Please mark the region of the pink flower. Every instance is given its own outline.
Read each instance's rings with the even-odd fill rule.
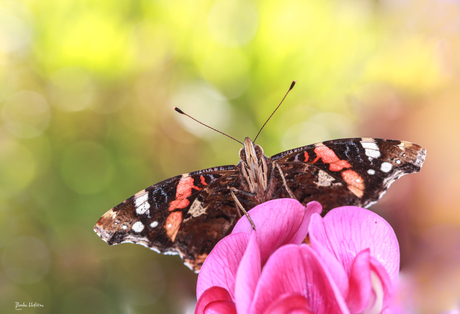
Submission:
[[[392,287],[396,285],[399,269],[399,244],[392,228],[384,219],[372,212],[358,207],[347,206],[334,209],[323,218],[318,216],[312,217],[309,232],[312,248],[318,252],[323,252],[322,257],[332,254],[341,265],[348,278],[348,294],[344,295],[351,313],[380,313],[389,306],[392,291]],[[330,266],[329,270],[333,272],[338,270]]]
[[[305,207],[294,199],[280,199],[267,202],[256,207],[249,212],[256,226],[257,231],[253,231],[246,217],[241,218],[231,234],[218,243],[206,260],[198,278],[197,291],[198,302],[195,313],[379,313],[388,307],[391,294],[392,281],[397,277],[399,265],[399,248],[391,227],[381,218],[372,212],[356,207],[343,207],[332,210],[325,218],[320,218],[321,206],[316,202],[311,202]],[[301,243],[310,230],[311,246]]]

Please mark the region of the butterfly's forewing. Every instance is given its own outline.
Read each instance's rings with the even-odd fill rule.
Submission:
[[[323,207],[323,215],[334,207],[348,205],[367,207],[378,200],[395,180],[406,174],[418,172],[423,164],[426,154],[426,150],[416,144],[403,141],[366,138],[353,138],[328,141],[294,149],[272,156],[271,160],[277,162],[283,171],[288,187],[292,190],[297,199],[304,204],[314,200],[320,202]],[[281,188],[280,194],[285,194]],[[274,174],[279,177],[279,172]]]
[[[204,260],[216,243],[230,232],[239,217],[233,200],[229,191],[229,187],[241,188],[237,166],[223,166],[198,171],[174,177],[151,186],[141,191],[105,213],[99,220],[94,228],[97,234],[110,245],[127,242],[140,244],[160,253],[169,254],[180,254],[186,264],[195,270],[200,268]]]

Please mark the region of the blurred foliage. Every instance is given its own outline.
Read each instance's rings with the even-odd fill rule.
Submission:
[[[426,147],[429,155],[422,173],[400,180],[374,209],[388,219],[397,232],[401,244],[403,277],[408,290],[400,292],[400,303],[421,313],[433,313],[460,308],[460,293],[460,218],[458,188],[459,125],[460,45],[460,4],[456,1],[331,1],[254,1],[232,0],[172,1],[46,0],[0,1],[0,313],[14,312],[15,302],[38,302],[45,307],[22,309],[26,313],[192,313],[195,301],[194,290],[196,276],[183,266],[177,256],[162,256],[136,245],[107,246],[91,231],[98,218],[107,210],[143,188],[171,176],[197,169],[238,162],[239,145],[172,111],[174,105],[205,122],[241,140],[246,136],[253,137],[283,96],[293,78],[298,84],[258,139],[269,156],[286,149],[332,138],[362,136],[385,137],[414,141]]]

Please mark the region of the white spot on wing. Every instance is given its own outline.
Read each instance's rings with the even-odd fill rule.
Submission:
[[[207,208],[203,207],[202,202],[198,201],[198,199],[196,199],[192,204],[187,214],[189,214],[194,218],[198,217],[204,214],[205,213]]]
[[[132,227],[133,231],[137,233],[141,232],[144,228],[144,224],[143,226],[142,222],[138,221],[134,223]]]
[[[161,254],[160,250],[157,248],[153,247],[149,247],[150,249],[160,254]]]
[[[148,202],[146,202],[141,205],[137,207],[136,208],[136,213],[139,215],[145,214],[149,214],[149,210],[150,206]]]
[[[365,152],[366,156],[373,158],[377,158],[381,156],[380,151],[376,150],[366,149]]]
[[[378,146],[373,139],[363,139],[361,142],[362,147],[366,150],[365,151],[366,156],[373,158],[377,158],[381,156],[379,147]]]
[[[150,245],[150,240],[146,237],[140,237],[137,235],[127,235],[123,241],[119,243],[131,243],[138,244],[155,251],[159,253],[161,253],[151,246]]]
[[[362,147],[366,149],[370,149],[379,150],[378,145],[375,143],[376,142],[372,140],[371,142],[365,141],[361,141],[361,143]]]
[[[149,211],[150,205],[148,202],[148,193],[144,190],[142,194],[139,193],[135,195],[134,203],[136,208],[136,212],[139,216],[140,215],[147,213]]]
[[[316,182],[315,183],[319,186],[331,186],[333,181],[335,180],[335,178],[331,176],[324,171],[323,170],[319,170],[318,174],[318,178]]]
[[[155,228],[159,225],[158,221],[153,221],[150,225],[151,228]]]
[[[184,262],[184,265],[188,267],[188,268],[196,273],[197,273],[199,272],[195,270],[192,265],[186,262]]]
[[[387,162],[383,162],[381,165],[380,170],[383,172],[388,173],[392,168],[393,167],[391,163]]]
[[[374,175],[375,174],[375,170],[374,169],[370,169],[366,172],[370,175]]]
[[[179,253],[175,251],[166,251],[162,253],[165,255],[179,255]]]

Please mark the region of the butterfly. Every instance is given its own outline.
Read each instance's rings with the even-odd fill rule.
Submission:
[[[386,191],[393,182],[404,175],[420,171],[426,155],[426,150],[417,144],[405,141],[370,138],[352,138],[332,140],[292,149],[275,155],[269,158],[265,155],[261,146],[246,138],[239,153],[240,160],[238,164],[205,169],[172,177],[144,189],[108,211],[99,220],[94,228],[95,232],[110,245],[122,243],[133,243],[140,244],[162,254],[179,254],[188,267],[198,272],[206,258],[217,242],[230,233],[240,216],[255,206],[271,199],[286,198],[295,198],[303,204],[317,200],[323,207],[322,216],[335,207],[349,205],[368,207],[377,201]]]

